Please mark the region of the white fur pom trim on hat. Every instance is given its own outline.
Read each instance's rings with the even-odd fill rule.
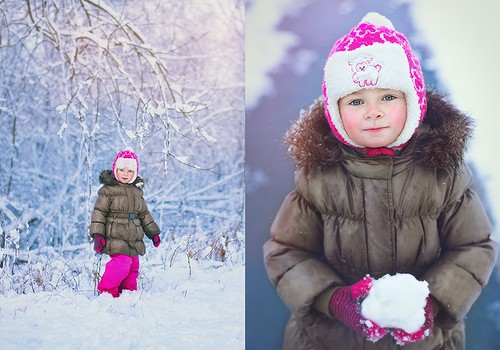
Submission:
[[[376,12],[368,12],[363,18],[360,22],[361,23],[370,23],[378,27],[383,26],[393,30],[395,29],[392,23],[389,19],[382,15]]]

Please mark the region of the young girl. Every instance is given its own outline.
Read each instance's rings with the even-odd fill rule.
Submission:
[[[138,175],[139,165],[137,155],[128,147],[116,155],[113,163],[112,170],[105,170],[101,172],[99,179],[103,185],[99,190],[91,218],[90,235],[94,241],[94,250],[99,253],[109,254],[111,259],[106,265],[104,274],[97,287],[99,293],[109,293],[118,298],[123,290],[137,290],[137,279],[139,272],[139,255],[145,255],[144,234],[153,241],[155,247],[160,246],[160,231],[149,211],[145,202],[142,189],[144,182]]]
[[[271,228],[271,238],[264,246],[265,262],[269,277],[292,314],[285,330],[284,349],[385,349],[464,349],[464,318],[488,281],[496,258],[496,245],[490,238],[491,228],[481,202],[471,187],[471,174],[464,162],[465,142],[471,135],[472,121],[435,93],[426,92],[421,67],[404,35],[394,30],[391,21],[380,15],[371,12],[358,25],[335,43],[326,62],[323,85],[324,101],[318,100],[288,133],[286,142],[297,164],[296,187],[285,199]],[[398,273],[408,273],[428,283],[430,293],[424,309],[425,321],[420,329],[412,334],[400,329],[384,329],[361,314],[360,303],[370,290],[374,279]]]

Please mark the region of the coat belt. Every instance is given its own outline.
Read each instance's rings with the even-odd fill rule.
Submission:
[[[119,218],[133,220],[137,218],[138,218],[137,214],[133,213],[112,213],[110,216],[114,218]]]

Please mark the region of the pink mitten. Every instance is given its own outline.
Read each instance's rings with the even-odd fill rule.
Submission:
[[[355,330],[364,336],[369,340],[375,342],[382,338],[387,334],[386,330],[375,323],[362,316],[359,299],[367,295],[371,288],[373,283],[372,279],[369,277],[365,277],[364,279],[351,286],[338,288],[334,293],[330,301],[330,307],[331,313],[348,327]]]
[[[106,246],[106,242],[105,238],[101,235],[100,234],[96,234],[94,237],[94,249],[97,253],[101,253],[104,246]]]
[[[395,329],[392,334],[398,345],[406,345],[406,344],[422,340],[430,334],[434,325],[434,306],[432,301],[429,295],[426,300],[426,304],[424,308],[425,315],[425,319],[424,323],[420,329],[413,333],[408,333],[401,329]]]
[[[160,235],[158,234],[156,234],[152,239],[154,247],[156,248],[159,247],[159,246],[161,242]]]

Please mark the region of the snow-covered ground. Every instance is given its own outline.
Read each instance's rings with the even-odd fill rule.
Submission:
[[[225,264],[213,261],[196,261],[180,256],[171,264],[142,260],[143,275],[139,283],[141,286],[137,292],[125,292],[116,300],[107,294],[95,296],[91,281],[85,282],[80,290],[62,289],[20,295],[12,291],[0,296],[0,330],[1,348],[11,350],[40,349],[200,349],[244,349],[244,266],[240,264]],[[101,274],[106,260],[104,256],[101,268]]]

